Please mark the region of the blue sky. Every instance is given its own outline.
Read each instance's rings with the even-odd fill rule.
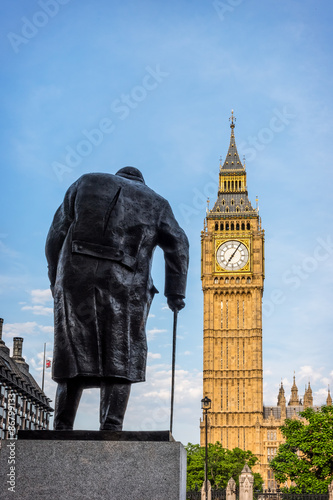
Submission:
[[[200,401],[202,397],[202,297],[200,277],[200,242],[207,197],[214,201],[217,195],[219,159],[227,154],[230,132],[228,120],[232,107],[237,118],[235,133],[240,158],[246,157],[249,195],[254,205],[257,194],[266,240],[266,270],[263,331],[265,404],[276,404],[279,382],[283,379],[288,398],[294,370],[301,395],[310,379],[316,404],[325,403],[328,384],[333,382],[332,352],[333,252],[332,209],[332,174],[330,148],[332,141],[332,27],[333,7],[330,1],[289,0],[147,1],[29,0],[1,1],[1,80],[0,145],[2,153],[0,251],[0,316],[5,319],[4,339],[11,348],[13,335],[24,336],[24,354],[36,379],[41,382],[43,344],[47,342],[48,358],[52,358],[53,322],[44,248],[50,222],[69,185],[85,172],[115,172],[121,167],[132,164],[143,171],[147,184],[169,200],[177,218],[189,237],[191,246],[187,306],[179,316],[174,436],[183,442],[199,442]],[[154,281],[161,293],[155,298],[148,323],[149,359],[146,384],[134,385],[124,428],[128,430],[168,429],[169,407],[172,315],[163,296],[163,257],[157,250],[153,271]],[[77,428],[98,429],[98,391],[86,391],[78,414]],[[46,393],[54,400],[55,385],[46,372]]]

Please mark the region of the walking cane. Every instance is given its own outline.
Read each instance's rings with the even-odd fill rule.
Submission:
[[[171,402],[170,423],[170,432],[172,435],[173,423],[173,417],[174,395],[174,387],[175,371],[176,349],[176,339],[177,323],[177,319],[178,311],[176,310],[174,311],[173,322],[173,337],[172,358],[172,370],[171,391]]]

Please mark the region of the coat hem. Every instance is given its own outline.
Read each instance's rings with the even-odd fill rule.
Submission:
[[[92,384],[96,381],[96,387],[98,387],[101,381],[109,379],[118,379],[122,381],[126,381],[130,383],[136,383],[145,382],[146,380],[144,376],[140,378],[132,378],[127,376],[115,375],[103,375],[97,374],[99,375],[88,373],[77,373],[77,374],[65,376],[60,377],[52,375],[52,380],[56,382],[61,382],[65,380],[77,378],[83,379],[83,382],[85,378],[88,384]]]

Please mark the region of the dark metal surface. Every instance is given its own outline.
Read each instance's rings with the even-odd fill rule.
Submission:
[[[52,378],[59,383],[80,377],[90,387],[99,387],[102,379],[119,379],[130,383],[145,381],[147,346],[145,326],[152,300],[156,292],[150,272],[154,250],[157,245],[163,249],[165,261],[165,294],[170,308],[180,310],[184,305],[188,260],[188,241],[184,232],[179,226],[167,201],[145,185],[141,172],[132,167],[125,167],[115,175],[100,173],[82,175],[68,190],[63,202],[55,214],[46,242],[46,250],[51,288],[54,298],[54,315],[55,327],[53,369]]]
[[[319,493],[305,493],[307,492],[299,493],[291,493],[285,492],[277,488],[276,490],[270,490],[270,489],[262,491],[254,491],[254,500],[328,500],[329,496],[328,493],[321,494]]]
[[[225,500],[226,498],[226,489],[215,489],[214,486],[211,490],[211,499],[214,500]],[[201,500],[202,496],[201,495],[201,490],[199,490],[197,486],[196,488],[192,490],[188,490],[186,494],[186,500]]]
[[[128,431],[121,431],[117,432],[111,431],[93,431],[89,430],[65,431],[39,430],[40,431],[22,430],[18,430],[18,439],[23,440],[64,440],[101,441],[142,441],[171,442],[175,440],[169,431],[144,431],[140,432]]]
[[[173,420],[174,398],[174,393],[175,377],[175,373],[176,351],[176,347],[177,325],[177,321],[178,311],[176,310],[174,311],[173,320],[173,337],[172,358],[172,367],[171,388],[171,400],[170,421],[170,433],[172,433],[173,429]]]
[[[211,493],[212,494],[211,496],[212,500],[225,500],[226,498],[226,489],[218,489],[212,488]]]
[[[186,500],[201,500],[201,490],[199,490],[197,483],[195,487],[193,490],[188,490],[186,493]]]

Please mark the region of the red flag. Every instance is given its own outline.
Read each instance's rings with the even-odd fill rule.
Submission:
[[[51,360],[46,360],[46,368],[50,368],[51,366]]]

